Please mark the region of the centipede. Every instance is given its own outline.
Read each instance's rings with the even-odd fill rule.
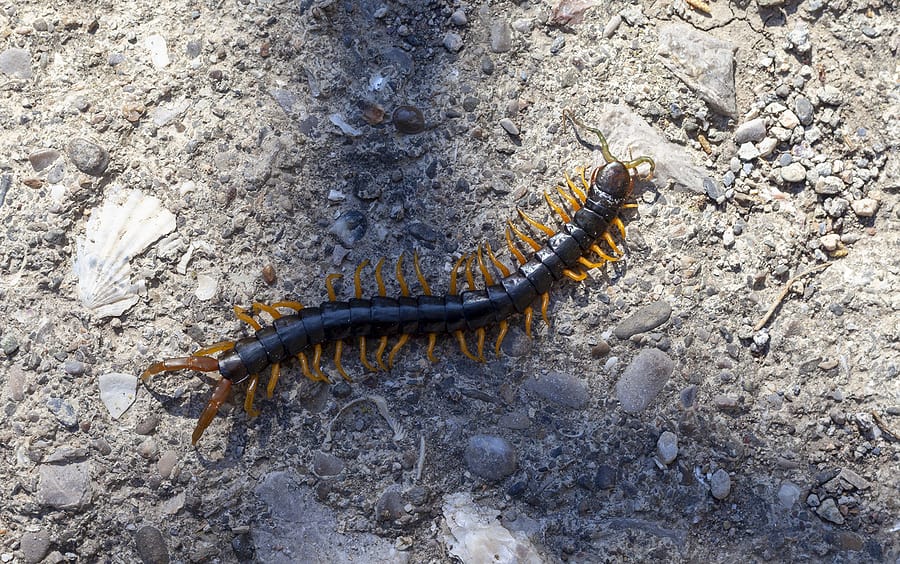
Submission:
[[[570,121],[577,135],[578,127],[597,135],[604,162],[593,168],[583,167],[556,186],[559,201],[544,191],[544,200],[555,215],[557,228],[546,225],[517,208],[522,227],[508,220],[505,230],[505,243],[517,266],[510,267],[498,258],[488,242],[459,257],[451,270],[448,292],[434,294],[421,269],[417,253],[413,253],[413,270],[421,291],[414,295],[404,274],[402,253],[393,268],[400,295],[389,296],[384,279],[384,257],[373,268],[379,294],[364,298],[362,273],[371,263],[364,259],[355,269],[353,277],[354,298],[339,300],[333,284],[342,274],[328,274],[324,280],[329,299],[316,307],[306,307],[299,301],[281,301],[270,304],[254,303],[250,311],[234,306],[235,315],[253,330],[252,335],[203,347],[187,357],[168,358],[150,365],[140,376],[145,386],[156,373],[189,370],[205,373],[219,372],[220,377],[192,432],[192,445],[196,445],[236,386],[246,384],[243,410],[252,418],[261,413],[254,405],[264,371],[269,370],[265,393],[271,399],[285,362],[296,359],[305,378],[318,382],[332,382],[321,366],[325,347],[334,345],[333,367],[344,380],[352,381],[341,363],[345,344],[357,342],[361,367],[370,372],[391,371],[401,349],[413,338],[427,339],[426,357],[436,363],[435,348],[439,335],[454,336],[463,355],[476,362],[487,362],[484,353],[488,329],[496,329],[495,356],[501,356],[501,346],[514,316],[523,316],[526,336],[531,337],[535,307],[539,308],[544,322],[549,324],[548,310],[550,291],[568,279],[577,283],[586,279],[589,271],[622,259],[626,229],[621,217],[624,208],[635,207],[632,196],[637,178],[652,176],[656,163],[647,155],[623,162],[613,156],[602,131],[584,124],[568,111],[563,111],[563,122]],[[367,355],[368,339],[377,339],[373,364]],[[476,349],[471,351],[466,338],[474,332]],[[476,268],[484,282],[481,288],[476,282]],[[396,343],[388,350],[389,340],[396,337]],[[263,324],[263,313],[272,320]],[[638,171],[645,164],[648,172]]]

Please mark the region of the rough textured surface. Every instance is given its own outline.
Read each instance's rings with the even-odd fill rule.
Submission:
[[[660,350],[651,348],[640,352],[623,372],[615,386],[615,394],[621,405],[622,409],[631,414],[636,414],[647,408],[665,386],[674,369],[674,363],[668,355]]]
[[[23,562],[45,550],[44,562],[141,561],[135,534],[148,526],[159,531],[172,562],[298,561],[303,554],[448,563],[443,505],[448,494],[469,493],[478,507],[495,508],[505,530],[526,535],[552,561],[732,561],[897,562],[898,479],[900,391],[897,313],[900,309],[900,176],[896,6],[883,0],[712,1],[707,15],[683,1],[379,1],[79,2],[6,1],[0,11],[0,433],[0,562]],[[231,308],[294,299],[313,306],[326,297],[324,275],[341,273],[334,287],[342,299],[352,295],[354,269],[365,259],[361,288],[367,296],[377,292],[373,265],[383,256],[387,293],[398,293],[393,261],[403,252],[405,280],[419,292],[411,262],[415,251],[434,292],[444,294],[453,262],[486,242],[508,266],[515,262],[504,242],[504,224],[519,208],[556,230],[542,193],[603,161],[595,133],[561,124],[563,108],[605,133],[615,157],[656,159],[655,177],[637,182],[623,240],[612,230],[623,259],[551,291],[548,328],[537,314],[531,339],[515,315],[498,358],[492,354],[498,328],[488,329],[484,364],[465,359],[452,337],[438,339],[436,365],[425,359],[426,339],[414,339],[396,355],[391,372],[366,373],[354,339],[345,341],[343,364],[353,382],[340,378],[326,346],[321,367],[335,383],[310,383],[295,362],[286,363],[270,400],[262,372],[255,419],[243,411],[246,384],[239,384],[195,449],[189,440],[215,376],[186,372],[155,376],[116,421],[101,402],[98,376],[114,372],[138,376],[152,362],[248,333]],[[79,239],[117,185],[154,196],[176,217],[175,230],[129,260],[133,274],[147,281],[127,313],[101,320],[81,306],[72,265]],[[678,78],[657,55],[662,29],[675,23],[738,48],[731,68],[736,112],[709,98],[705,87]],[[623,412],[614,385],[641,350],[664,350],[676,366],[664,389],[638,414]],[[515,471],[493,482],[469,472],[464,450],[474,435],[502,436],[516,452]],[[551,370],[584,381],[591,399],[577,410],[524,388]],[[613,330],[659,300],[672,306],[668,322],[622,339]],[[73,139],[86,139],[110,158],[100,177],[84,173],[67,148]],[[665,430],[678,436],[677,458],[660,469],[657,441]],[[720,468],[732,478],[729,495],[719,502],[710,493],[710,477]],[[705,68],[712,54],[686,49],[685,69]],[[48,466],[65,473],[59,489],[40,479]],[[279,508],[305,508],[317,527]],[[774,313],[761,330],[753,329],[774,304]],[[265,501],[255,488],[270,483]]]

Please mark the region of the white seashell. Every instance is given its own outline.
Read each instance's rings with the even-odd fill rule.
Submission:
[[[217,292],[217,280],[210,276],[203,274],[199,274],[197,280],[197,287],[195,291],[195,294],[198,299],[202,301],[207,301],[213,298]]]
[[[134,375],[118,373],[108,373],[99,376],[100,397],[109,412],[112,419],[116,421],[135,401],[137,385],[137,379]]]
[[[144,289],[144,280],[130,281],[130,260],[158,239],[176,229],[175,215],[165,209],[159,199],[145,195],[137,190],[123,190],[112,194],[99,209],[95,209],[87,223],[84,238],[78,240],[76,256],[73,269],[78,280],[77,291],[82,304],[99,317],[119,316],[138,301],[138,293]]]

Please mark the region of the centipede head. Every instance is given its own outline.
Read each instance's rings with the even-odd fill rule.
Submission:
[[[625,201],[631,194],[634,187],[634,177],[627,165],[617,160],[612,161],[594,169],[591,175],[590,188],[588,195],[588,199],[595,202],[603,198],[609,198],[615,201]]]

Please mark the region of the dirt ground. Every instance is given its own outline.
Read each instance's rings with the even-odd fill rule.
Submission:
[[[897,6],[890,0],[602,1],[256,1],[68,2],[2,2],[0,13],[0,316],[0,562],[475,562],[764,561],[900,562],[900,37]],[[552,290],[548,327],[536,313],[532,340],[515,316],[499,357],[494,355],[497,328],[489,330],[485,364],[465,359],[452,336],[438,339],[439,364],[427,361],[425,338],[407,344],[389,372],[365,372],[355,343],[346,343],[342,362],[353,383],[341,381],[327,346],[322,364],[332,383],[309,382],[296,362],[284,366],[272,399],[257,393],[258,418],[245,414],[242,384],[194,448],[190,436],[217,376],[185,371],[157,376],[131,393],[147,365],[250,332],[231,309],[291,299],[311,306],[326,299],[325,275],[340,272],[339,299],[351,298],[356,264],[385,257],[387,293],[397,294],[394,261],[403,253],[405,276],[418,293],[411,260],[415,251],[435,293],[445,293],[455,259],[488,241],[508,265],[504,226],[521,209],[553,226],[542,193],[602,160],[594,135],[563,123],[563,109],[604,132],[618,158],[654,157],[657,172],[637,184],[634,207],[624,210],[624,258]],[[371,263],[361,276],[366,297],[379,291]],[[108,295],[118,296],[111,315],[100,307]],[[89,241],[99,227],[120,235]]]

